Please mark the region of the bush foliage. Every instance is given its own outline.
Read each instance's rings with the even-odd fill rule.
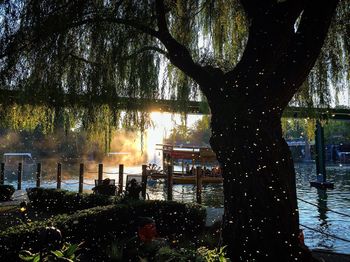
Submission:
[[[6,201],[10,200],[12,196],[15,191],[15,188],[11,185],[0,185],[0,201]]]
[[[32,208],[37,210],[48,211],[56,213],[67,213],[98,206],[104,206],[109,205],[115,203],[115,198],[109,197],[105,195],[85,194],[80,194],[66,190],[56,189],[32,188],[27,190],[27,194]]]
[[[47,226],[54,226],[61,230],[64,241],[77,243],[83,241],[86,243],[99,243],[105,241],[109,238],[122,237],[134,234],[137,218],[146,216],[151,217],[155,220],[159,235],[164,236],[173,234],[182,235],[193,235],[203,229],[205,222],[205,209],[200,206],[174,202],[158,201],[137,201],[135,202],[127,202],[123,204],[111,205],[101,207],[97,207],[79,211],[73,214],[68,214],[58,215],[49,220],[43,221],[39,221],[12,227],[0,233],[0,260],[16,256],[20,250],[29,250],[37,253],[40,248],[40,231]]]

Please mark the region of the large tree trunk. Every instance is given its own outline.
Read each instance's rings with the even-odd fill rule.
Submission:
[[[284,109],[307,77],[319,54],[328,30],[332,15],[339,0],[312,0],[262,1],[240,0],[247,17],[249,32],[248,40],[241,59],[234,69],[224,73],[221,69],[210,66],[201,66],[193,61],[188,50],[172,37],[166,25],[164,1],[156,0],[158,28],[157,36],[168,50],[170,61],[199,84],[208,101],[212,115],[212,136],[210,142],[213,149],[216,153],[224,173],[224,190],[225,206],[223,232],[224,244],[228,245],[227,250],[232,261],[311,261],[310,253],[300,247],[298,239],[299,227],[294,168],[289,149],[282,136],[280,118]]]
[[[202,87],[210,106],[212,114],[212,136],[210,142],[224,171],[224,200],[223,239],[230,258],[234,261],[313,261],[310,251],[299,243],[299,217],[297,203],[294,165],[288,146],[282,135],[280,120],[284,109],[307,76],[317,58],[323,43],[337,1],[311,1],[304,7],[302,1],[290,1],[285,3],[291,5],[287,12],[283,5],[268,7],[264,1],[242,1],[248,16],[252,17],[249,30],[249,38],[242,58],[234,70],[227,73],[214,69],[210,73],[213,80]],[[297,33],[294,33],[294,22],[303,7],[304,11]],[[316,12],[313,7],[316,2],[320,5]]]
[[[256,108],[237,107],[239,99],[231,105],[226,104],[225,111],[213,110],[212,119],[212,129],[211,146],[216,153],[224,173],[224,184],[225,206],[223,232],[224,244],[229,246],[228,251],[231,258],[235,261],[294,261],[305,255],[299,244],[298,238],[299,230],[298,212],[296,194],[294,165],[288,146],[282,136],[280,117],[280,113],[267,113],[272,112],[271,108]],[[259,104],[260,97],[256,97],[257,102],[251,101],[250,105]]]

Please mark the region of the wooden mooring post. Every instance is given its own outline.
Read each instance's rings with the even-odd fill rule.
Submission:
[[[0,184],[3,185],[4,184],[5,176],[4,177],[5,169],[4,171],[5,164],[3,163],[1,163],[0,174]]]
[[[57,163],[57,189],[61,189],[61,178],[62,180],[61,173],[61,163]]]
[[[310,181],[310,186],[318,188],[327,189],[327,188],[332,189],[334,188],[334,184],[326,180],[326,170],[325,163],[326,159],[325,154],[324,133],[324,130],[322,125],[320,121],[318,119],[316,122],[315,138],[316,158],[316,181]]]
[[[98,184],[99,186],[102,182],[103,178],[103,165],[101,162],[98,166]]]
[[[146,199],[146,194],[147,178],[147,165],[142,165],[142,179],[141,188],[142,186],[141,194],[143,199]]]
[[[84,173],[84,164],[82,163],[80,164],[79,175],[79,192],[80,194],[83,193],[83,189]]]
[[[168,201],[172,201],[173,199],[173,167],[172,165],[168,165],[167,168],[167,199]]]
[[[122,194],[123,188],[123,182],[124,170],[124,166],[125,165],[121,164],[119,166],[119,176],[118,183],[119,185],[117,195],[118,193],[118,196]]]
[[[36,187],[39,188],[41,183],[41,163],[37,163],[36,176]]]
[[[18,179],[17,186],[17,190],[21,190],[22,176],[22,163],[19,163],[18,166]]]
[[[196,200],[198,204],[201,204],[202,202],[202,194],[201,196],[202,190],[202,169],[199,165],[196,169]]]

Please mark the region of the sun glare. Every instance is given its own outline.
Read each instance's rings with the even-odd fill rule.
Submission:
[[[181,117],[179,114],[175,114],[159,112],[152,112],[150,115],[153,125],[147,130],[146,139],[147,145],[146,143],[148,158],[149,162],[159,165],[161,164],[161,160],[159,156],[160,151],[156,151],[156,144],[162,144],[164,140],[170,133],[172,128],[177,124],[181,123]],[[197,115],[187,115],[187,126],[191,126],[203,116]]]
[[[160,158],[156,155],[160,152],[156,152],[156,144],[162,144],[164,139],[171,128],[172,128],[173,124],[170,120],[169,114],[158,112],[152,112],[150,115],[152,123],[152,125],[147,131],[147,150],[148,158],[149,162],[154,163],[158,165],[160,165]]]

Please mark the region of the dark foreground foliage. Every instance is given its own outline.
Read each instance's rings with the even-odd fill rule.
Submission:
[[[47,211],[55,213],[69,213],[74,211],[79,210],[90,208],[98,206],[104,206],[109,205],[115,203],[116,199],[105,195],[96,194],[80,194],[66,190],[56,189],[32,188],[27,190],[27,194],[30,201],[31,207],[37,209],[35,210]]]
[[[126,202],[122,204],[103,206],[79,211],[73,214],[68,214],[58,215],[51,219],[44,221],[38,221],[12,227],[0,233],[0,260],[7,259],[7,261],[17,259],[19,250],[30,250],[38,253],[43,243],[40,240],[40,233],[46,226],[54,226],[61,230],[64,241],[75,243],[79,243],[84,240],[86,246],[94,246],[97,248],[109,239],[126,238],[133,236],[137,226],[136,222],[138,217],[152,217],[155,221],[160,236],[175,235],[191,235],[196,234],[204,228],[205,214],[205,209],[195,205],[190,205],[181,203],[160,201],[137,201],[135,202]]]
[[[10,199],[15,191],[15,188],[11,185],[0,185],[0,201],[6,201],[10,200]]]

